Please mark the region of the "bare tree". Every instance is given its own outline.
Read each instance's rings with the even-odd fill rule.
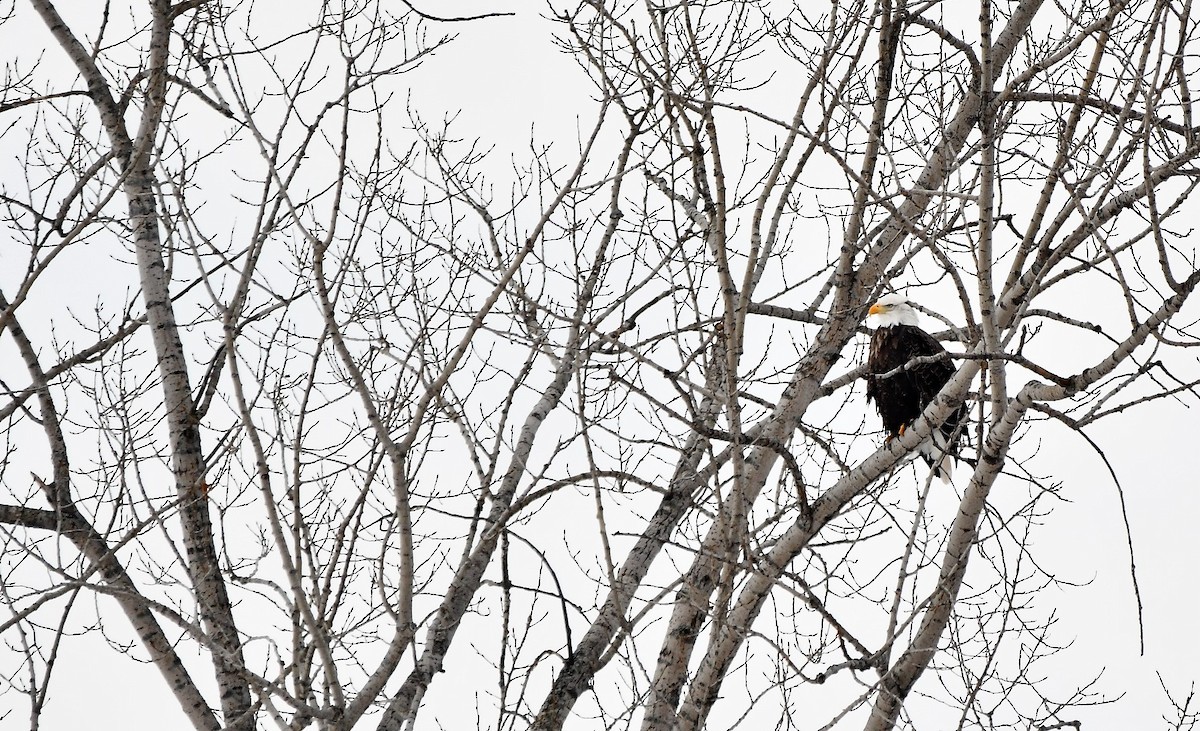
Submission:
[[[1186,225],[1200,147],[1191,104],[1198,30],[1189,2],[832,2],[551,2],[542,16],[456,15],[403,2],[309,2],[280,8],[207,0],[75,6],[36,0],[4,9],[2,30],[45,34],[44,54],[8,54],[0,109],[6,249],[0,278],[3,592],[4,680],[34,729],[51,710],[61,647],[97,637],[153,666],[194,728],[639,727],[646,731],[748,725],[757,728],[1079,728],[1077,708],[1104,701],[1093,674],[1047,682],[1041,663],[1067,650],[1042,592],[1059,584],[1035,541],[1071,475],[1043,446],[1083,438],[1107,465],[1090,427],[1196,395],[1195,318],[1185,311],[1200,275]],[[587,82],[576,130],[533,134],[525,155],[506,160],[409,92],[437,56],[471,53],[456,31],[521,27],[549,34]],[[866,308],[894,289],[921,303],[958,372],[904,435],[884,441],[861,387]],[[972,413],[953,489],[911,466],[913,449],[965,402]],[[1167,694],[1180,728],[1189,707]]]

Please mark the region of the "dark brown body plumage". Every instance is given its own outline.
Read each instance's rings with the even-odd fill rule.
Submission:
[[[955,369],[948,358],[915,365],[886,378],[878,377],[908,363],[914,359],[946,352],[939,342],[919,327],[899,324],[876,329],[872,337],[867,365],[867,398],[875,403],[886,431],[893,437],[912,424],[954,374]],[[939,450],[947,444],[949,454],[957,454],[957,442],[961,437],[959,425],[967,417],[967,407],[964,403],[940,427],[940,438],[934,440]],[[933,456],[923,450],[922,455],[938,477],[942,476]]]

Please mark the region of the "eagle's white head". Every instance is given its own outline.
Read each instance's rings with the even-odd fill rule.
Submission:
[[[868,321],[876,329],[885,328],[900,325],[918,326],[919,322],[917,313],[904,295],[896,293],[883,296],[869,308]]]

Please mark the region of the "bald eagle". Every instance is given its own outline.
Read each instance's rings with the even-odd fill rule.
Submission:
[[[918,326],[918,314],[903,295],[889,294],[879,299],[869,310],[869,319],[875,325],[867,365],[867,398],[874,401],[890,439],[901,435],[918,417],[956,372],[949,359],[945,357],[904,367],[915,359],[947,353],[942,345]],[[951,456],[956,456],[961,433],[960,424],[967,418],[967,407],[964,403],[917,448],[923,459],[943,482],[949,483],[952,471]],[[898,372],[883,378],[886,373],[903,368]]]

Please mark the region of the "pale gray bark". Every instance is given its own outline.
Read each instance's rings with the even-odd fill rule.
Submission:
[[[698,629],[708,611],[708,597],[715,585],[721,564],[716,558],[719,535],[715,532],[708,537],[684,584],[687,588],[678,598],[659,660],[649,709],[643,721],[643,730],[675,727],[675,713],[671,710],[678,701]],[[868,252],[862,265],[853,271],[853,288],[841,291],[835,310],[863,314],[870,295],[884,275],[885,265],[892,259],[931,200],[931,196],[914,192],[866,244],[850,236],[856,229],[851,225],[842,251],[855,252],[861,247]],[[840,352],[855,333],[853,326],[862,316],[825,324],[809,357],[801,363],[772,420],[779,437],[783,437],[804,414],[836,359],[827,355]],[[941,141],[913,188],[932,191],[942,187],[969,135],[978,122],[981,100],[977,94],[969,93],[942,134]],[[679,719],[687,729],[700,727],[717,697],[725,670],[739,641],[708,651],[704,667],[715,668],[685,706],[687,715]],[[997,41],[996,57],[1001,62],[1012,52],[1032,20],[1040,2],[1022,3]],[[776,457],[767,450],[760,449],[750,462],[759,466],[750,482],[749,495],[751,499],[764,484]],[[862,177],[859,206],[864,204],[872,171],[868,166]],[[842,255],[843,279],[849,283],[854,257]],[[877,106],[873,133],[878,137],[887,106]],[[757,612],[764,594],[759,595],[746,612],[751,619]],[[749,628],[749,623],[734,625],[731,633],[744,637]],[[890,84],[882,82],[878,90],[885,99]],[[893,52],[885,46],[884,55]]]
[[[164,398],[164,412],[169,428],[171,457],[183,520],[183,536],[188,558],[188,569],[196,591],[201,617],[217,651],[212,653],[225,723],[232,728],[252,728],[250,690],[241,672],[245,664],[229,597],[220,568],[207,498],[206,470],[184,351],[173,309],[160,236],[152,158],[164,104],[172,10],[169,1],[155,0],[151,5],[153,20],[146,68],[145,101],[136,134],[130,135],[109,83],[49,0],[33,0],[33,6],[87,83],[90,98],[100,116],[123,172],[123,182],[146,315],[157,357]]]
[[[1022,422],[1028,410],[1036,403],[1065,399],[1093,385],[1111,373],[1183,306],[1200,282],[1200,272],[1194,272],[1161,307],[1105,358],[1069,379],[1069,385],[1054,385],[1031,381],[1008,403],[1001,418],[989,429],[979,463],[967,488],[949,535],[950,539],[943,553],[938,585],[927,603],[921,623],[907,649],[883,675],[866,731],[885,731],[894,728],[909,692],[936,655],[953,612],[972,551],[977,541],[980,519],[987,505],[988,495],[1005,464],[1007,453],[1016,429]]]
[[[51,454],[52,480],[49,484],[34,478],[54,510],[47,511],[15,506],[3,506],[2,522],[58,533],[66,537],[115,591],[114,595],[152,662],[162,675],[194,728],[214,731],[221,727],[144,598],[118,559],[109,543],[79,511],[72,497],[69,455],[58,412],[46,378],[33,345],[20,325],[13,306],[0,293],[0,310],[5,312],[7,330],[15,341],[36,389],[41,419]]]
[[[618,174],[611,187],[609,219],[587,279],[583,284],[565,346],[558,355],[553,378],[525,419],[507,468],[495,495],[480,538],[457,570],[429,627],[425,647],[415,666],[391,701],[379,724],[380,731],[397,731],[415,722],[425,690],[442,669],[444,659],[471,603],[474,599],[503,532],[512,503],[527,474],[529,456],[546,420],[559,406],[577,370],[585,365],[590,348],[587,344],[591,334],[583,325],[591,313],[591,306],[605,261],[605,250],[615,234],[620,218],[618,204],[623,176],[636,135],[631,135],[625,142],[616,163]],[[579,180],[588,161],[588,154],[605,121],[606,103],[598,116],[596,124],[575,168],[546,209],[535,228],[490,295],[488,302],[473,321],[474,330],[480,327],[487,312],[506,290],[540,236],[540,232]],[[422,413],[445,385],[456,361],[452,359],[419,402],[417,413]],[[418,420],[414,420],[405,443],[405,449],[416,439]],[[469,344],[470,330],[453,357],[461,358]]]
[[[128,643],[104,613],[119,609],[191,726],[398,730],[457,725],[545,731],[595,725],[696,731],[737,716],[754,727],[887,729],[920,718],[925,694],[970,716],[1000,694],[997,728],[1056,727],[1073,720],[1033,669],[1002,657],[1014,638],[1053,634],[1013,593],[1028,576],[1004,563],[1009,548],[1033,559],[1040,498],[1066,493],[1071,479],[1035,449],[1070,431],[1166,398],[1194,399],[1200,382],[1188,352],[1200,335],[1183,310],[1200,277],[1179,220],[1186,220],[1200,144],[1191,108],[1198,26],[1185,4],[972,4],[861,0],[781,11],[772,3],[577,2],[536,21],[588,80],[595,125],[567,132],[535,126],[528,142],[489,157],[491,119],[438,123],[417,68],[424,59],[458,63],[449,34],[471,27],[380,2],[314,4],[311,20],[280,16],[254,5],[148,0],[117,16],[30,0],[80,79],[13,65],[0,107],[9,136],[31,129],[25,184],[3,182],[0,225],[30,254],[26,272],[5,269],[0,324],[20,369],[0,380],[0,467],[6,489],[38,443],[33,485],[0,501],[0,561],[17,563],[24,592],[0,591],[0,635],[20,655],[0,672],[27,675],[32,719],[64,684],[29,639],[70,643],[77,617],[58,603],[91,594],[101,610],[85,628]],[[909,294],[958,373],[904,435],[885,441],[861,392],[866,307],[887,290]],[[93,323],[67,295],[50,304],[51,334],[27,336],[71,255],[103,248],[128,274],[129,302],[99,304]],[[911,485],[913,450],[961,403],[972,410],[954,487]],[[534,19],[487,17],[483,32],[506,32]],[[1062,303],[1075,288],[1101,300],[1096,310]],[[217,683],[204,683],[183,664],[212,663]],[[1012,509],[1010,486],[1030,504]]]

